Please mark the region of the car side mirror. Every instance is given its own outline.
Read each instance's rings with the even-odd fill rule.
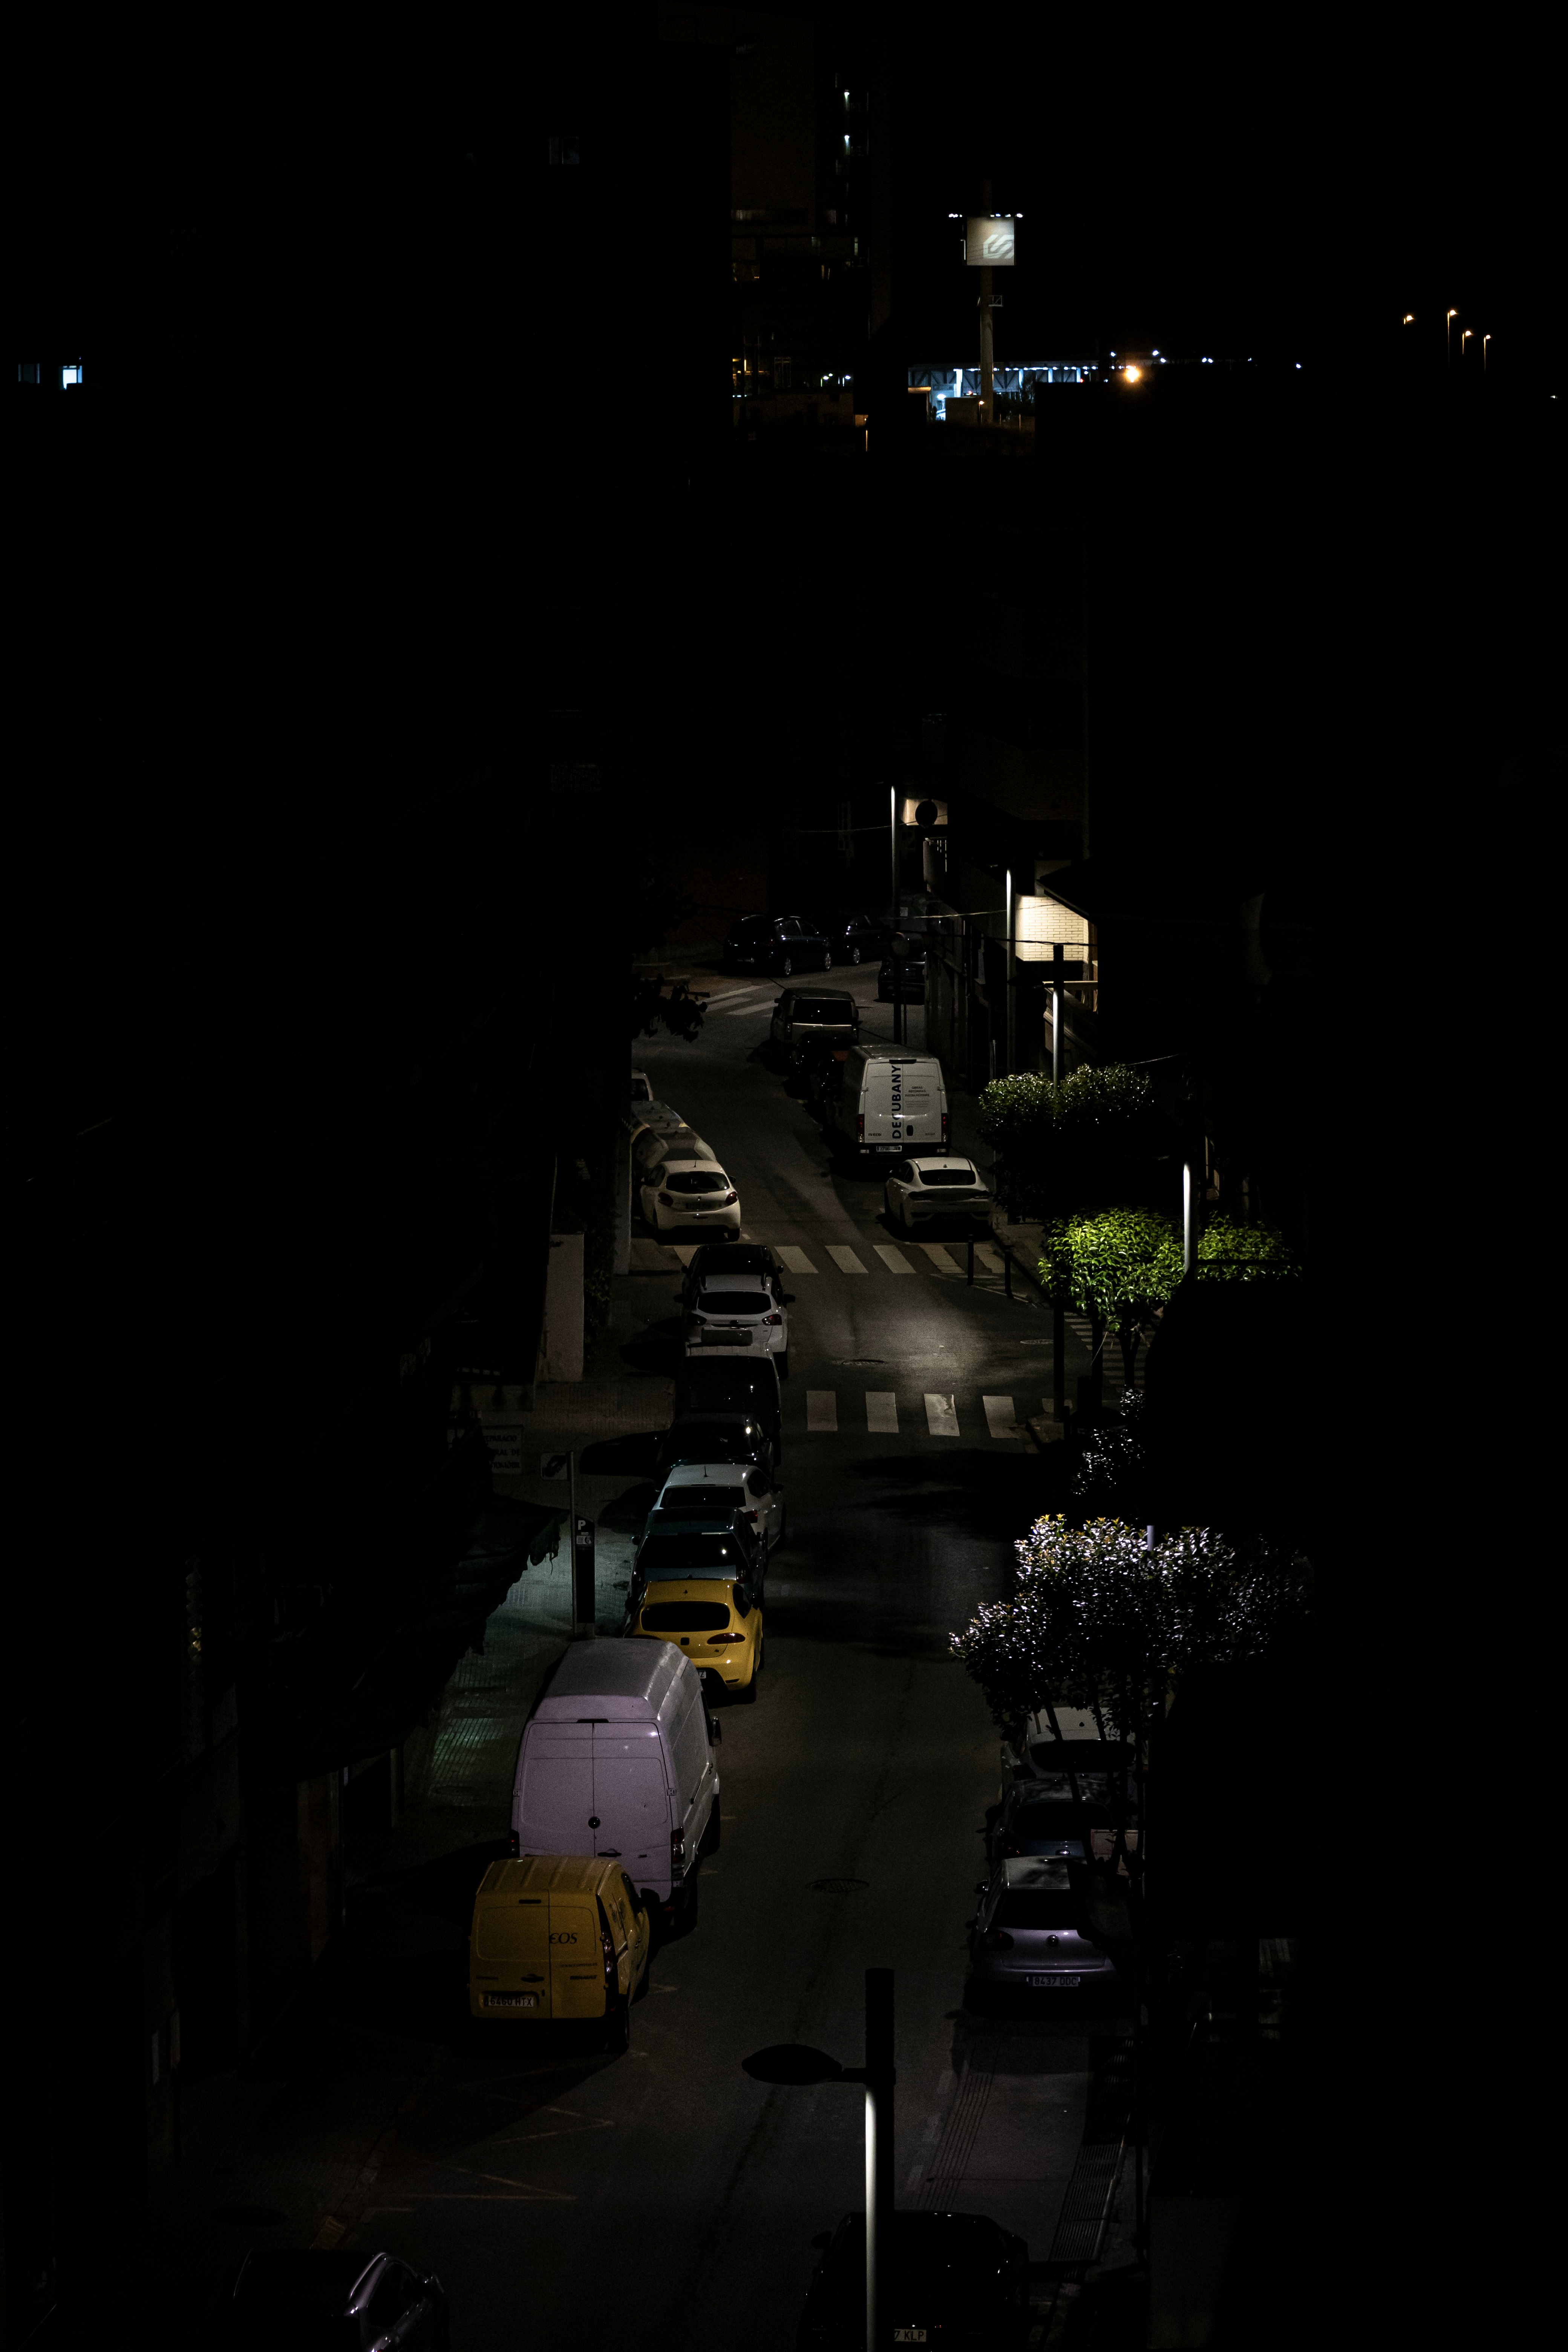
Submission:
[[[822,2231],[814,2236],[810,2242],[813,2249],[818,2251],[826,2251],[832,2245],[832,2233],[828,2231]]]
[[[721,1744],[722,1733],[721,1725],[716,1716],[710,1713],[708,1717],[708,1724],[710,1745]]]

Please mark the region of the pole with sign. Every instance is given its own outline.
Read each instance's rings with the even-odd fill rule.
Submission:
[[[993,186],[989,180],[983,184],[983,214],[967,219],[964,247],[966,263],[980,269],[980,418],[984,425],[994,424],[993,313],[1000,299],[994,296],[993,272],[996,267],[1011,268],[1015,260],[1015,220],[992,214]]]

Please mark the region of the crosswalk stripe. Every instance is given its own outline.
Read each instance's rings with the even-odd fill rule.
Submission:
[[[777,1246],[777,1255],[787,1270],[797,1275],[815,1275],[819,1271],[803,1249],[796,1245],[782,1245]]]
[[[961,1270],[957,1262],[943,1244],[927,1243],[919,1244],[938,1271],[945,1273],[955,1273]]]
[[[932,1436],[958,1436],[960,1433],[953,1397],[926,1393],[924,1399],[929,1433]]]
[[[978,1243],[975,1248],[976,1261],[984,1265],[988,1272],[999,1275],[1005,1273],[1005,1267],[1002,1255],[995,1245],[988,1243]]]
[[[1020,1433],[1017,1427],[1013,1397],[986,1394],[982,1399],[990,1435],[995,1440],[1015,1440]]]
[[[913,1274],[916,1270],[898,1248],[886,1244],[876,1244],[876,1254],[883,1262],[889,1270],[896,1274]]]
[[[853,1249],[846,1245],[828,1245],[827,1254],[842,1272],[847,1275],[867,1274],[868,1270]]]
[[[866,1391],[867,1423],[868,1433],[898,1434],[899,1425],[896,1392]]]
[[[837,1431],[837,1391],[808,1391],[806,1395],[808,1433],[832,1433]]]

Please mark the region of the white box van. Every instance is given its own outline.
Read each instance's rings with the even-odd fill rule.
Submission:
[[[668,1914],[689,1901],[700,1852],[718,1843],[720,1781],[700,1677],[689,1658],[665,1642],[605,1639],[575,1643],[563,1656],[524,1728],[517,1768],[511,1819],[514,1850],[519,1856],[555,1854],[617,1858],[637,1889]]]
[[[907,1053],[897,1047],[852,1045],[823,1102],[829,1131],[863,1158],[904,1156],[912,1151],[945,1151],[949,1143],[949,1117],[941,1062],[934,1056]]]

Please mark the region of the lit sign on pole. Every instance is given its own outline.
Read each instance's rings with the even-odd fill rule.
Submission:
[[[972,216],[966,221],[965,258],[968,267],[1010,267],[1015,265],[1015,222],[1012,217]]]

